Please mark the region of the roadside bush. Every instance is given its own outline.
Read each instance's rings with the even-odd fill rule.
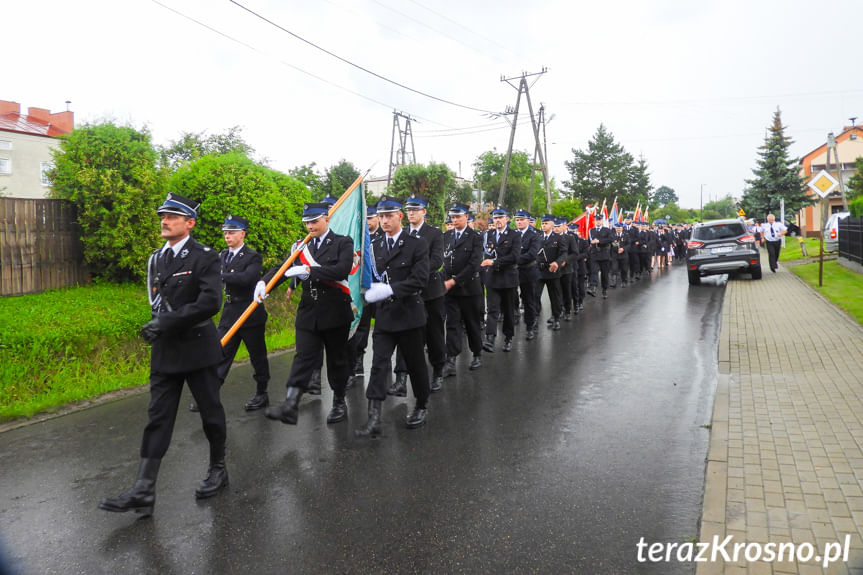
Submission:
[[[201,202],[198,221],[193,234],[196,239],[216,249],[223,249],[224,243],[220,226],[226,216],[232,213],[246,218],[250,221],[246,242],[263,256],[265,268],[280,263],[290,252],[292,242],[305,236],[306,232],[301,222],[302,205],[311,198],[308,188],[301,181],[256,163],[241,153],[204,156],[183,165],[171,176],[168,184],[170,190]]]
[[[143,280],[145,273],[145,261],[150,252],[160,243],[158,219],[154,209],[162,194],[159,176],[156,169],[156,154],[148,132],[105,123],[96,125],[83,125],[61,139],[59,150],[54,151],[54,168],[51,172],[53,197],[71,200],[77,208],[77,220],[81,227],[84,260],[94,277],[120,282]]]
[[[863,196],[859,196],[849,202],[849,210],[852,216],[857,217],[863,217]]]

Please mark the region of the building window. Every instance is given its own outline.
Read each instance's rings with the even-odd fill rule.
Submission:
[[[12,141],[0,140],[0,150],[11,150],[12,148]]]
[[[44,186],[49,186],[53,183],[49,177],[48,172],[54,168],[53,162],[40,162],[40,170],[41,184]]]
[[[6,158],[0,158],[0,174],[12,174],[12,163],[10,159]]]

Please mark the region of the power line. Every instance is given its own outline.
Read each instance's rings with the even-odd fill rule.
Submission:
[[[233,4],[269,24],[299,40],[351,66],[369,74],[377,78],[422,96],[447,104],[457,107],[487,114],[496,114],[496,112],[465,105],[431,95],[425,92],[410,87],[370,70],[336,54],[304,38],[234,0],[228,0]]]
[[[669,105],[690,104],[744,101],[766,100],[782,98],[792,98],[818,96],[841,95],[857,94],[863,92],[863,89],[850,89],[850,90],[816,92],[755,96],[733,96],[717,98],[673,100],[635,101],[578,101],[562,102],[561,105],[603,106],[628,105]]]
[[[231,36],[213,27],[194,18],[171,7],[164,4],[158,0],[150,0],[154,3],[200,26],[248,49],[259,54],[269,57],[274,57],[260,50],[254,46]],[[294,65],[284,60],[276,59],[279,63],[294,70],[306,75],[326,84],[334,87],[373,103],[384,107],[391,110],[394,106],[370,97],[335,83],[315,74]],[[424,117],[416,116],[417,118],[433,124],[444,126],[446,125]]]

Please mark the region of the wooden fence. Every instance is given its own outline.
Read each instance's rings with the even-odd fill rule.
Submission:
[[[80,230],[75,220],[75,211],[72,204],[64,200],[5,198],[0,197],[0,296],[19,295],[39,292],[89,282],[89,275],[83,263],[83,252],[80,240]]]

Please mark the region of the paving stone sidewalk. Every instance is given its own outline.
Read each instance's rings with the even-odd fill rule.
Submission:
[[[810,288],[783,266],[774,275],[764,264],[765,276],[758,282],[746,277],[728,282],[723,306],[719,353],[719,375],[711,431],[700,538],[702,542],[731,535],[734,542],[812,543],[818,556],[826,543],[845,541],[846,533],[850,538],[848,561],[833,563],[825,569],[816,560],[775,562],[753,561],[699,563],[696,574],[735,574],[838,573],[863,574],[863,327]]]

